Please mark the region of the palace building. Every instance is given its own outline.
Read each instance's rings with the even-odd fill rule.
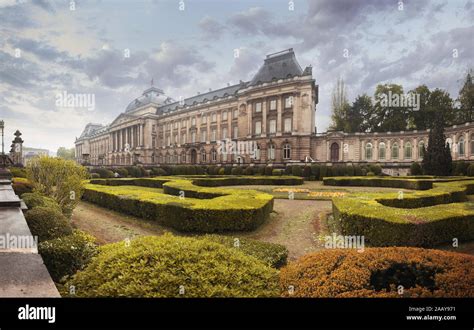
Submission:
[[[75,141],[77,161],[82,164],[97,166],[143,165],[148,166],[168,164],[271,164],[277,166],[293,163],[318,162],[331,164],[344,163],[378,163],[384,167],[384,171],[390,174],[405,173],[413,161],[421,161],[421,147],[428,142],[429,131],[414,131],[375,133],[347,133],[335,131],[316,133],[315,114],[318,98],[318,88],[310,65],[303,70],[299,64],[292,49],[284,51],[267,55],[262,66],[251,80],[176,101],[169,97],[160,89],[153,86],[144,91],[142,95],[131,102],[124,111],[110,125],[88,124],[79,138]],[[447,139],[452,145],[453,159],[474,160],[474,122],[446,128]],[[242,145],[251,143],[255,147],[252,153],[222,152],[222,143],[229,140]]]

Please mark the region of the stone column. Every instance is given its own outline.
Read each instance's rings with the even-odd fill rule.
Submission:
[[[267,107],[267,98],[264,98],[262,102],[262,119],[261,136],[264,137],[266,136],[267,116],[267,111],[266,113]]]
[[[246,112],[247,110],[247,137],[250,138],[251,138],[252,134],[252,115],[253,103],[251,102],[247,104]]]
[[[277,98],[277,109],[276,134],[277,136],[281,136],[282,126],[282,97],[280,94]]]
[[[298,134],[298,127],[297,112],[299,109],[299,96],[293,95],[292,108],[292,135],[294,134]]]

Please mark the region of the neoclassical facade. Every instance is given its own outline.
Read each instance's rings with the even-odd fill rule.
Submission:
[[[152,86],[136,99],[109,125],[88,124],[76,142],[76,158],[79,163],[100,166],[180,164],[267,164],[282,165],[290,163],[318,162],[327,163],[380,163],[387,173],[404,173],[412,162],[421,160],[421,146],[427,143],[429,131],[417,131],[374,133],[359,133],[329,132],[316,134],[315,113],[318,100],[318,87],[312,74],[312,67],[301,68],[292,49],[268,55],[252,80],[176,101],[165,95],[163,90]],[[474,159],[474,123],[450,127],[445,131],[452,146],[453,159]],[[229,140],[234,142],[234,150],[222,149],[222,144],[229,144]]]

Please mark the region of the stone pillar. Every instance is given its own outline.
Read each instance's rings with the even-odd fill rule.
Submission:
[[[253,103],[251,102],[247,104],[246,112],[247,110],[247,137],[250,138],[251,138],[252,134],[252,113]]]
[[[261,136],[264,137],[266,136],[267,116],[267,98],[264,98],[262,102],[262,119]]]
[[[280,94],[277,98],[277,113],[276,132],[276,136],[281,136],[282,129],[282,97]]]
[[[298,134],[298,128],[297,111],[299,111],[299,96],[293,95],[292,108],[292,134]]]

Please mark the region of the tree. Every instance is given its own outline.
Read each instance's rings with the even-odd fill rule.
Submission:
[[[456,112],[456,122],[459,123],[472,122],[474,119],[474,87],[473,78],[471,74],[472,70],[467,73],[463,86],[459,92],[459,95],[457,100],[459,103],[459,107]]]
[[[410,117],[408,113],[408,108],[401,103],[401,97],[403,94],[403,88],[401,85],[391,84],[386,84],[382,85],[377,85],[374,97],[375,101],[374,110],[374,122],[371,128],[371,131],[379,132],[394,131],[401,131],[407,129],[407,121]]]
[[[335,87],[332,94],[332,123],[330,127],[331,130],[345,131],[347,123],[347,112],[350,107],[347,98],[346,94],[344,81],[342,79],[338,79]]]
[[[358,95],[357,97],[349,109],[347,113],[347,123],[346,125],[348,134],[349,133],[370,131],[373,126],[373,122],[374,110],[371,97],[366,94]]]
[[[60,147],[57,151],[57,157],[59,157],[68,160],[74,160],[75,158],[75,149],[73,148],[68,149],[64,147]]]
[[[35,191],[52,198],[59,204],[63,212],[66,216],[70,216],[74,208],[80,200],[83,190],[83,180],[87,179],[88,175],[86,168],[75,163],[74,161],[46,156],[43,156],[32,159],[27,166],[27,177],[32,184]]]
[[[424,174],[440,176],[447,176],[451,174],[452,170],[452,158],[449,144],[446,142],[446,138],[444,133],[445,119],[442,111],[440,111],[436,114],[436,118],[433,127],[430,131],[429,135],[428,148],[423,147],[423,157],[422,166]]]
[[[431,93],[430,89],[425,85],[420,85],[414,89],[409,92],[409,94],[417,96],[419,95],[419,109],[417,110],[414,109],[411,114],[414,125],[416,129],[421,130],[425,130],[433,126],[434,122],[435,114],[434,108],[428,106],[429,101]]]

